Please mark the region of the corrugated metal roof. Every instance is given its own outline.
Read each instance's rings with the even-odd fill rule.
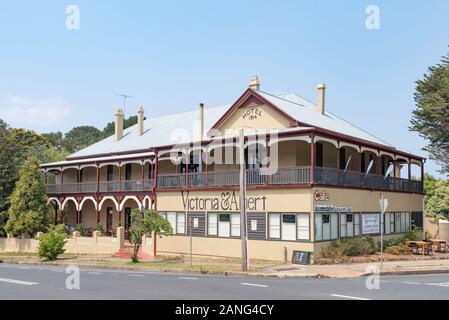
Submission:
[[[68,160],[72,158],[85,157],[92,155],[105,154],[121,153],[133,150],[141,150],[153,147],[181,144],[192,142],[199,141],[199,113],[198,108],[192,111],[157,117],[149,117],[144,123],[145,132],[141,137],[137,133],[137,125],[131,127],[124,130],[124,135],[121,140],[116,141],[114,136],[109,137],[75,153],[69,156]],[[289,94],[277,96],[265,92],[257,91],[261,96],[300,122],[312,126],[323,128],[332,131],[386,146],[391,146],[391,145],[348,122],[327,111],[323,115],[318,112],[315,105],[311,102],[295,94]],[[232,105],[219,107],[205,108],[204,112],[205,124],[205,135],[219,119]],[[206,135],[202,138],[207,139]]]

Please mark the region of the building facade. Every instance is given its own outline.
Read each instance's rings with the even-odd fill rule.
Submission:
[[[241,257],[240,222],[240,162],[244,166],[246,193],[247,228],[250,259],[290,260],[293,250],[312,252],[316,257],[320,254],[322,247],[334,239],[365,234],[378,237],[381,229],[379,202],[381,194],[390,201],[383,226],[386,237],[393,237],[409,231],[412,225],[423,227],[423,194],[424,158],[398,150],[389,144],[327,111],[325,104],[325,85],[319,85],[317,89],[318,98],[316,105],[295,94],[275,95],[263,92],[257,77],[251,81],[248,89],[230,106],[206,108],[201,104],[198,110],[160,117],[145,119],[143,107],[138,110],[138,125],[123,130],[123,113],[118,109],[115,115],[115,135],[77,152],[61,162],[42,165],[45,172],[49,200],[55,207],[55,220],[72,226],[82,224],[91,231],[100,223],[109,235],[119,225],[129,230],[131,209],[151,207],[167,217],[175,232],[175,236],[158,239],[158,252],[188,254],[190,233],[193,238],[193,253],[200,255]],[[243,143],[240,137],[242,131],[244,138]]]

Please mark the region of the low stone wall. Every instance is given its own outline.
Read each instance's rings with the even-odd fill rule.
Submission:
[[[124,239],[124,231],[122,227],[117,229],[117,237],[101,237],[98,232],[94,232],[92,237],[83,237],[79,236],[79,232],[74,232],[65,245],[66,253],[73,254],[113,254],[121,249],[125,248]],[[6,238],[0,238],[0,253],[6,253],[10,252],[19,253],[36,253],[40,241],[37,238],[43,234],[39,232],[34,239],[24,238],[14,238],[9,236]]]

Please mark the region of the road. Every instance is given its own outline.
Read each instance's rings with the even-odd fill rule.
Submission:
[[[429,275],[397,276],[382,277],[380,281],[380,289],[366,289],[366,278],[349,279],[265,278],[215,276],[202,275],[138,272],[80,268],[79,289],[67,289],[66,280],[69,275],[64,267],[0,264],[0,300],[17,299],[65,299],[69,300],[78,299],[94,300],[99,299],[187,299],[191,300],[252,299],[256,300],[263,299],[285,300],[310,299],[374,300],[379,299],[437,299],[449,299],[449,274]]]

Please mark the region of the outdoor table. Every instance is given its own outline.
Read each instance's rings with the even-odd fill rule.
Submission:
[[[426,247],[427,246],[431,243],[430,242],[422,241],[408,241],[407,240],[406,245],[410,247],[413,244],[417,246],[418,247],[422,247],[422,255],[425,255]]]
[[[429,242],[433,245],[437,245],[438,247],[438,251],[447,253],[448,249],[447,245],[447,241],[446,240],[436,239],[429,239]]]

